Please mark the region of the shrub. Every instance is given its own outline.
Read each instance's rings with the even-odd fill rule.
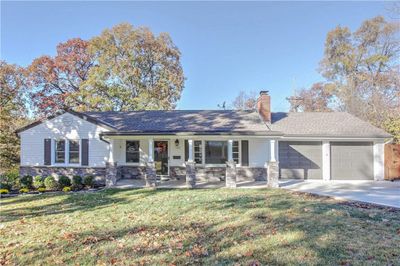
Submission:
[[[19,181],[19,174],[18,169],[14,169],[6,172],[2,175],[0,175],[0,189],[6,189],[10,190],[14,187],[18,187]]]
[[[32,176],[28,175],[27,175],[20,177],[20,183],[22,188],[31,188],[32,186],[33,180]]]
[[[11,190],[12,186],[12,185],[6,182],[0,182],[0,189],[3,190],[3,189],[6,190]],[[3,179],[2,176],[1,179]]]
[[[37,189],[45,187],[44,186],[44,182],[42,176],[35,176],[33,179],[33,187]]]
[[[9,192],[9,190],[7,189],[2,188],[1,190],[0,188],[0,194],[8,194]]]
[[[69,177],[65,176],[60,176],[58,180],[58,182],[60,186],[61,188],[62,186],[62,188],[71,186],[71,181]]]
[[[67,186],[62,189],[64,193],[65,192],[70,192],[71,191],[71,187]]]
[[[92,188],[94,185],[94,177],[92,176],[85,176],[83,180],[83,184],[87,187]]]
[[[42,193],[46,191],[46,188],[42,187],[39,187],[37,190],[37,191]]]
[[[21,193],[25,193],[29,192],[29,189],[24,187],[25,188],[22,188],[18,191]]]
[[[50,176],[49,176],[47,177],[46,177],[44,181],[44,186],[45,184],[46,189],[50,190],[54,190],[58,189],[59,185],[58,187],[58,182],[56,181],[54,177]]]
[[[82,178],[83,177],[75,175],[77,176],[73,176],[72,181],[72,189],[74,190],[78,190],[82,189],[83,185],[82,184]]]

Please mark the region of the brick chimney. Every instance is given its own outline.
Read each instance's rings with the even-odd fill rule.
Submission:
[[[260,93],[259,97],[257,101],[257,110],[259,114],[266,123],[270,123],[271,121],[271,113],[270,96],[268,93],[268,91],[260,91]]]

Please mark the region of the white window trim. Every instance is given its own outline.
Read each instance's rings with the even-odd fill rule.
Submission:
[[[52,156],[51,154],[52,161],[52,165],[55,166],[61,166],[59,167],[66,166],[79,166],[81,165],[81,161],[82,147],[81,139],[76,139],[60,138],[56,138],[55,140],[54,138],[51,144]],[[79,162],[77,163],[69,163],[69,140],[78,141],[79,145]],[[56,142],[62,140],[66,141],[65,142],[65,146],[64,163],[56,163]]]

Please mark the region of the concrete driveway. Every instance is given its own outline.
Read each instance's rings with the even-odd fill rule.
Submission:
[[[324,181],[308,180],[304,181],[298,180],[280,180],[280,187],[294,191],[307,192],[326,196],[330,196],[339,199],[343,199],[359,201],[400,208],[400,181],[393,182],[387,181]]]

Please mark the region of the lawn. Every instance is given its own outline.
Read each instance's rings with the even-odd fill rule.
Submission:
[[[298,264],[323,265],[357,265],[366,264],[385,265],[400,265],[400,210],[337,202],[331,199],[293,193],[279,189],[235,189],[159,190],[141,189],[122,190],[110,189],[94,193],[82,193],[27,195],[1,200],[0,255],[0,264],[22,265],[26,264],[124,265],[147,264],[191,264],[246,265],[269,264],[277,265]]]

